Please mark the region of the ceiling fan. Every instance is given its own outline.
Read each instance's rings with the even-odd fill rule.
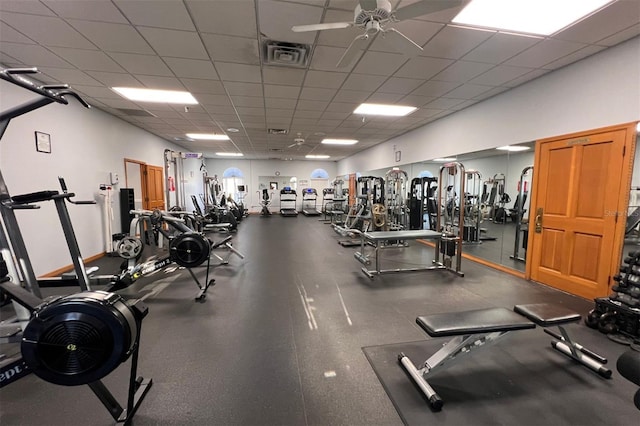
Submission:
[[[292,26],[292,32],[303,32],[356,27],[363,29],[364,33],[355,38],[344,53],[336,66],[339,68],[347,66],[355,57],[359,50],[364,49],[371,36],[379,33],[392,43],[393,47],[400,52],[411,55],[418,51],[422,51],[422,47],[394,28],[386,28],[386,25],[451,8],[460,5],[462,0],[421,0],[393,11],[389,0],[359,0],[354,11],[354,21]]]
[[[294,138],[294,143],[288,146],[287,148],[289,149],[297,146],[298,147],[304,144],[305,143],[305,139],[302,137],[302,133],[298,132],[296,138]]]

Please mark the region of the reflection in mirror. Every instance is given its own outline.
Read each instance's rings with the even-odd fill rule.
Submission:
[[[622,257],[624,259],[632,251],[636,251],[640,249],[640,150],[637,145],[640,140],[638,136],[636,143],[635,155],[631,183],[629,190],[629,198],[625,228],[625,234]]]

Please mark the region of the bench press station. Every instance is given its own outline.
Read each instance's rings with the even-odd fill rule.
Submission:
[[[432,337],[453,336],[450,340],[424,362],[422,367],[418,369],[410,359],[402,353],[398,354],[398,359],[405,370],[427,398],[433,410],[440,411],[444,402],[426,380],[433,372],[441,370],[464,355],[469,354],[482,347],[494,343],[511,331],[536,328],[536,325],[543,327],[544,331],[558,340],[552,342],[552,347],[592,370],[605,378],[611,378],[612,371],[605,367],[606,359],[571,340],[564,325],[580,321],[580,315],[562,306],[551,304],[550,303],[516,305],[513,311],[505,308],[494,308],[457,312],[435,314],[416,317],[416,323]],[[557,326],[560,332],[559,334],[546,328]]]

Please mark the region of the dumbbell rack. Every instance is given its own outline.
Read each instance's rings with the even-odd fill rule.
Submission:
[[[634,338],[640,337],[640,251],[631,251],[625,258],[618,274],[613,277],[616,284],[612,287],[613,293],[607,298],[597,298],[595,307],[589,314],[586,324],[605,333],[613,333],[618,332]]]

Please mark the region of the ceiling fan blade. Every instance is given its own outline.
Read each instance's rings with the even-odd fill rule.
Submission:
[[[368,42],[369,37],[367,34],[363,34],[356,37],[351,43],[340,59],[336,66],[338,68],[342,68],[347,66],[353,61],[359,50],[363,50]]]
[[[401,21],[444,10],[458,6],[461,4],[461,0],[422,0],[396,10],[393,14],[396,20]]]
[[[389,41],[393,48],[403,54],[412,56],[423,50],[421,46],[417,44],[413,41],[397,30],[393,28],[390,28],[382,32],[384,38]]]
[[[359,0],[359,4],[362,10],[368,11],[372,11],[376,9],[377,7],[377,0]]]
[[[293,26],[292,29],[293,32],[304,32],[325,30],[332,29],[341,29],[350,27],[354,24],[351,22],[339,22],[335,23],[327,23],[319,24],[301,25]]]

